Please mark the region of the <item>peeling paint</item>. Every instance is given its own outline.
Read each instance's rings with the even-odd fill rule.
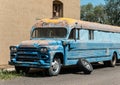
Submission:
[[[68,26],[74,28],[74,27],[79,28],[85,29],[98,30],[105,31],[116,32],[120,32],[120,27],[116,26],[102,24],[98,23],[85,21],[72,19],[68,18],[60,18],[56,19],[43,19],[39,20],[34,26],[37,28],[38,27],[50,26],[48,25],[53,24],[54,26],[59,25],[57,26],[62,26],[67,27]]]

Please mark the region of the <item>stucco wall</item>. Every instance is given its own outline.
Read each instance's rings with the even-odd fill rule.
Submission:
[[[32,25],[36,22],[36,18],[51,18],[52,16],[52,1],[54,0],[0,0],[0,65],[3,64],[7,64],[10,57],[9,56],[9,46],[11,45],[15,45],[19,43],[24,40],[28,40],[30,36],[30,32]],[[79,19],[80,15],[79,0],[60,0],[63,2],[64,6],[64,17],[68,17],[72,18]]]
[[[63,1],[64,5],[64,11],[63,9],[64,17],[65,17],[77,19],[80,19],[80,0],[60,0]]]

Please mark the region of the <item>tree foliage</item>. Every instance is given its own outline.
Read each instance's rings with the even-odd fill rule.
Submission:
[[[83,20],[90,21],[94,21],[92,19],[94,15],[93,10],[93,6],[90,2],[89,4],[85,5],[84,4],[81,8],[81,19]]]
[[[105,0],[105,5],[102,5],[94,6],[90,3],[89,3],[86,5],[82,5],[81,8],[81,20],[89,21],[94,22],[103,23],[104,24],[108,24],[120,26],[120,0]]]
[[[107,14],[107,18],[109,22],[109,24],[113,25],[117,25],[120,26],[120,0],[105,0],[106,5],[105,6],[105,10]]]
[[[81,18],[82,20],[94,22],[105,23],[104,15],[105,16],[104,10],[104,6],[103,5],[99,5],[94,7],[91,3],[86,4],[88,5],[83,5],[81,8]]]

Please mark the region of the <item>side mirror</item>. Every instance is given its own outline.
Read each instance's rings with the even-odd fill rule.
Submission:
[[[65,48],[68,44],[68,42],[62,41],[62,44]]]

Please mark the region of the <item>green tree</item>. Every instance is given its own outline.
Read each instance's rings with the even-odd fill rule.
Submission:
[[[120,0],[105,0],[106,5],[105,6],[105,10],[107,14],[107,18],[109,22],[107,23],[112,25],[116,25],[120,26]]]
[[[106,14],[104,10],[104,6],[103,5],[99,5],[94,7],[91,3],[89,3],[86,5],[81,6],[81,20],[89,21],[101,23],[107,23],[106,19],[105,18]]]
[[[107,22],[106,18],[105,20],[106,14],[104,10],[104,6],[102,5],[97,5],[99,6],[95,6],[94,9],[94,14],[95,14],[94,18],[94,22],[102,23],[106,24],[104,23],[108,23]]]
[[[87,21],[93,21],[93,17],[94,15],[93,10],[94,12],[93,5],[90,3],[86,4],[88,5],[83,5],[81,8],[81,19]]]

